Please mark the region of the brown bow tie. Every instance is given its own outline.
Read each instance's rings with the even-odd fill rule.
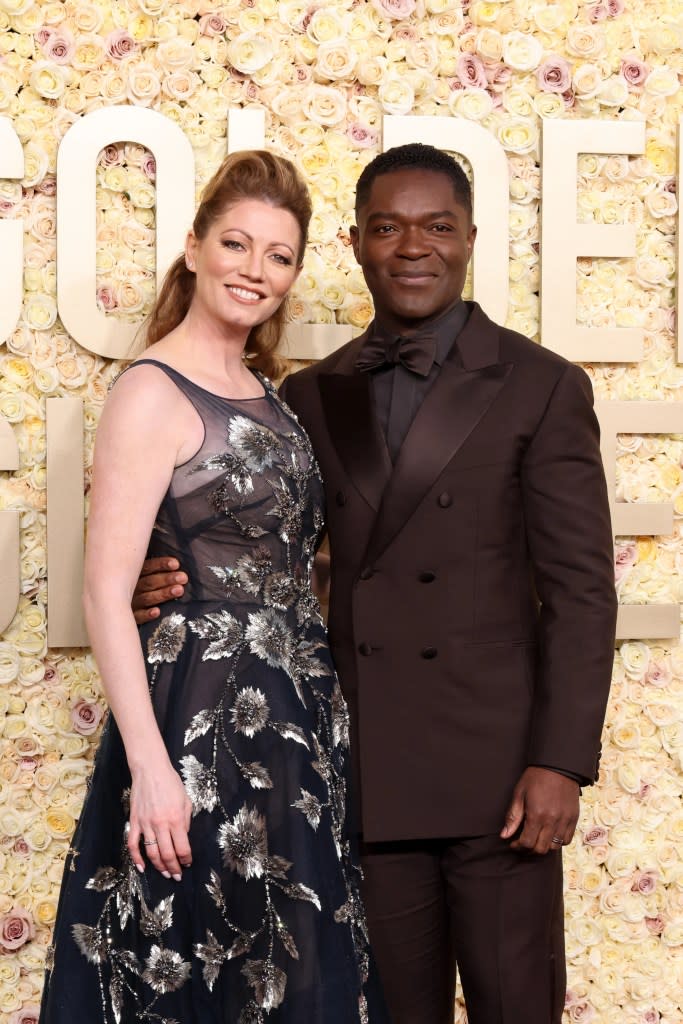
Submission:
[[[436,353],[436,338],[431,335],[418,335],[409,337],[401,337],[388,339],[372,335],[364,344],[356,360],[356,367],[362,371],[371,371],[387,366],[400,364],[410,371],[422,377],[427,377],[432,367]]]

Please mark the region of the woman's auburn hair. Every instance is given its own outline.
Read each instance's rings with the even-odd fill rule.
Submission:
[[[303,261],[312,209],[309,192],[301,176],[291,161],[264,150],[238,151],[228,156],[205,187],[193,223],[194,236],[200,241],[205,238],[213,223],[230,207],[243,200],[259,200],[290,212],[298,223],[301,235],[297,263]],[[187,314],[195,292],[195,274],[187,268],[184,253],[173,262],[167,273],[145,326],[146,346],[154,344],[180,324]],[[251,329],[244,349],[250,366],[271,378],[277,378],[282,373],[283,363],[277,352],[287,317],[287,298],[270,318]]]

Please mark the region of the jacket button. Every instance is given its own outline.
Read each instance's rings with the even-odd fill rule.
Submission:
[[[341,507],[345,505],[347,500],[345,495],[342,491],[338,491],[336,495],[336,504]]]
[[[370,644],[366,642],[362,642],[364,643],[359,644],[358,649],[359,653],[364,656],[370,656],[372,653],[372,648]]]
[[[359,576],[360,580],[366,581],[373,577],[375,571],[370,567],[366,567],[360,572]]]
[[[425,583],[429,583],[433,582],[436,578],[436,574],[431,571],[424,571],[419,574],[418,578],[420,582]]]
[[[421,650],[421,658],[429,660],[433,659],[437,656],[438,652],[435,647],[427,647]]]
[[[453,500],[451,495],[447,492],[442,492],[438,498],[438,505],[442,508],[447,508],[451,506]]]

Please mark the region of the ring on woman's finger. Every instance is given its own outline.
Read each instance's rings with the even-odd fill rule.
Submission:
[[[553,836],[551,842],[552,844],[557,845],[563,845],[563,839],[557,836]]]
[[[147,846],[151,846],[158,845],[158,841],[156,839],[152,839],[150,840],[143,840],[143,845],[147,847]]]

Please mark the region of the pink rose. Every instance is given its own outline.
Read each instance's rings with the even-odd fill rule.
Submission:
[[[154,157],[151,153],[146,152],[142,160],[141,169],[148,179],[153,183],[156,179],[156,162]]]
[[[392,40],[397,40],[407,42],[414,42],[418,40],[420,36],[416,26],[410,25],[401,25],[396,27],[392,33]]]
[[[660,915],[653,917],[645,917],[645,923],[647,928],[650,933],[655,935],[659,935],[663,932],[665,925],[664,918]]]
[[[354,147],[359,149],[370,148],[374,147],[377,143],[378,139],[378,132],[360,122],[353,122],[348,128],[346,134]]]
[[[20,906],[16,905],[8,912],[0,916],[0,947],[7,951],[16,950],[35,937],[35,926],[32,916],[29,911]]]
[[[633,540],[625,543],[621,543],[616,546],[615,553],[615,582],[617,585],[624,580],[637,560],[637,544]]]
[[[26,1004],[25,1006],[11,1014],[8,1020],[8,1024],[38,1024],[40,1008],[37,1004]]]
[[[19,857],[24,858],[30,856],[32,852],[30,848],[23,837],[18,837],[15,841],[12,849],[14,854]]]
[[[463,87],[470,88],[477,88],[486,89],[488,84],[485,67],[481,59],[475,55],[464,53],[459,56],[456,67],[456,74]]]
[[[307,84],[311,82],[313,77],[312,69],[306,65],[295,65],[293,68],[293,73],[294,81],[298,84]]]
[[[216,36],[224,34],[227,29],[227,23],[223,16],[219,13],[208,13],[201,16],[199,20],[199,28],[200,34],[207,36]]]
[[[625,6],[625,0],[598,0],[598,2],[588,9],[590,20],[595,23],[604,20],[609,17],[616,17],[623,13]]]
[[[639,892],[649,896],[656,888],[657,884],[657,875],[652,872],[637,872],[631,887],[631,892]]]
[[[646,682],[656,687],[665,688],[671,683],[672,675],[671,669],[669,665],[666,661],[660,661],[653,659],[650,663],[646,672],[645,677]]]
[[[118,166],[122,165],[124,160],[123,150],[114,144],[110,144],[103,148],[99,155],[98,164],[105,167]]]
[[[381,15],[392,20],[403,20],[409,18],[415,10],[416,6],[416,0],[372,0],[372,4]]]
[[[71,710],[71,717],[74,730],[82,735],[90,735],[96,730],[101,720],[103,712],[101,708],[98,704],[89,702],[81,699]]]
[[[117,297],[113,288],[109,286],[103,285],[96,290],[96,302],[99,309],[105,312],[110,312],[116,309],[118,305]]]
[[[5,215],[12,213],[15,207],[15,203],[9,200],[0,198],[0,215],[4,216]]]
[[[44,681],[49,684],[60,682],[60,676],[58,668],[55,665],[48,661],[44,661]]]
[[[562,94],[568,91],[571,85],[571,68],[569,64],[564,58],[552,55],[544,60],[539,66],[536,72],[537,84],[542,91],[553,92]]]
[[[58,64],[67,64],[72,60],[75,49],[75,44],[72,34],[66,30],[62,29],[63,30],[51,32],[42,47],[44,53],[47,59],[53,61]]]
[[[39,46],[43,47],[50,37],[54,32],[54,29],[47,27],[42,27],[36,32],[35,39]]]
[[[569,1008],[568,1013],[570,1021],[577,1021],[586,1024],[595,1018],[595,1011],[591,1004],[584,1000],[576,1004]]]
[[[603,846],[608,840],[608,830],[602,826],[595,826],[583,834],[583,842],[585,845],[596,846]]]
[[[658,1024],[661,1020],[661,1016],[658,1010],[651,1008],[642,1014],[639,1024]]]
[[[642,86],[645,82],[650,73],[650,69],[644,62],[632,57],[627,57],[622,60],[621,69],[621,74],[629,86],[636,87]]]
[[[138,44],[126,29],[117,29],[108,34],[105,40],[105,49],[110,58],[115,61],[121,61],[137,52],[138,48]]]
[[[485,72],[489,86],[494,93],[504,90],[512,77],[512,70],[502,62],[491,63],[485,65]]]
[[[56,179],[54,175],[48,175],[43,178],[41,182],[36,185],[36,192],[49,196],[55,196],[57,187],[56,184]]]

